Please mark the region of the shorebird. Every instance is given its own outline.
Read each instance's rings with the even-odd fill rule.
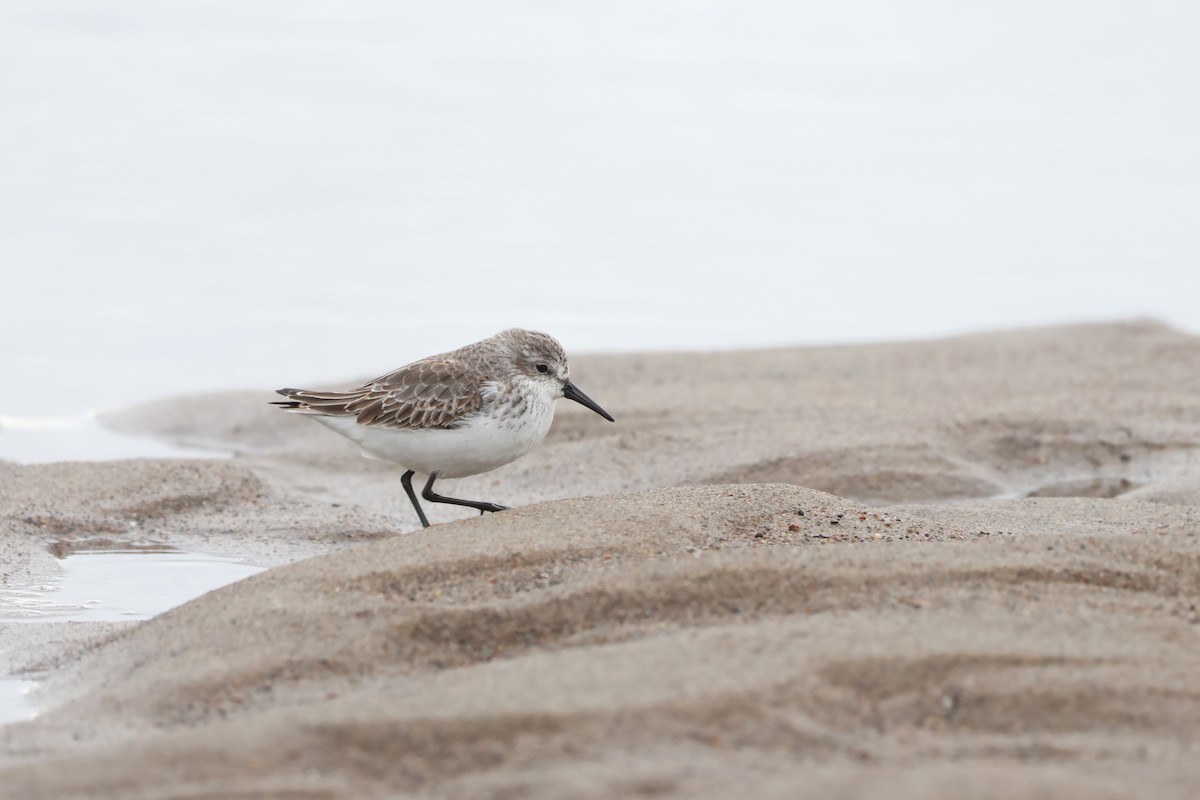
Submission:
[[[494,503],[445,497],[432,492],[437,478],[459,478],[487,472],[516,460],[541,442],[551,427],[557,399],[563,397],[578,402],[613,423],[613,417],[572,383],[565,352],[559,342],[548,334],[515,328],[450,352],[427,357],[395,370],[350,391],[330,392],[285,388],[276,391],[289,400],[273,402],[288,412],[306,415],[358,444],[367,454],[407,468],[400,480],[424,528],[430,525],[411,484],[415,472],[430,476],[420,495],[429,502],[466,506],[485,512],[498,512],[508,508]]]

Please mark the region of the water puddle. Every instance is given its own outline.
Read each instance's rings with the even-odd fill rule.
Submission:
[[[0,622],[83,622],[144,620],[212,590],[262,571],[260,567],[248,565],[238,559],[177,551],[169,548],[140,548],[73,553],[60,560],[61,573],[29,585],[0,589]]]
[[[71,551],[60,559],[58,573],[24,585],[0,587],[0,623],[36,624],[40,623],[134,621],[147,619],[212,590],[261,572],[262,568],[231,558],[179,551],[168,547],[152,546],[86,551]],[[37,682],[0,675],[0,724],[32,718],[37,710],[30,693]]]

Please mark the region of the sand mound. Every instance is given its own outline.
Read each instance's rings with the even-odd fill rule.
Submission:
[[[146,539],[284,564],[137,625],[76,630],[59,644],[0,628],[10,665],[57,667],[43,688],[50,706],[36,721],[0,727],[0,796],[19,798],[707,797],[1052,798],[1193,797],[1200,778],[1194,755],[1200,736],[1200,461],[1200,342],[1158,326],[1141,323],[1000,334],[921,344],[709,355],[581,358],[574,371],[620,422],[608,427],[566,408],[545,447],[501,471],[452,483],[456,494],[522,506],[495,516],[438,508],[433,529],[396,536],[416,524],[391,466],[363,459],[321,428],[271,412],[267,394],[231,393],[122,420],[238,453],[215,461],[0,466],[0,536],[7,581],[59,546],[91,537]]]
[[[141,624],[61,675],[56,686],[69,701],[32,724],[5,729],[9,746],[30,756],[69,730],[83,740],[69,747],[71,771],[50,760],[7,769],[4,785],[28,792],[53,786],[55,796],[192,796],[214,777],[264,796],[385,796],[426,790],[559,796],[587,789],[594,797],[658,785],[663,793],[707,793],[688,776],[698,762],[722,773],[723,784],[782,794],[802,763],[855,765],[828,786],[853,787],[861,774],[919,754],[928,789],[971,760],[1083,761],[1181,753],[1200,721],[1200,641],[1194,637],[1194,599],[1200,595],[1200,536],[1018,535],[962,530],[912,511],[878,511],[816,491],[775,485],[683,488],[547,504],[366,545],[262,573]],[[1067,775],[1049,772],[1031,785],[1056,787]],[[531,778],[543,768],[561,775],[556,786]],[[643,761],[640,778],[615,766]],[[992,518],[1005,520],[1004,503],[994,504]]]

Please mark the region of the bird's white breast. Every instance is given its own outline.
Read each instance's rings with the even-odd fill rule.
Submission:
[[[516,405],[498,400],[487,412],[477,413],[465,419],[461,427],[449,429],[403,429],[358,425],[354,417],[314,416],[316,420],[359,444],[370,455],[390,461],[424,474],[436,473],[442,478],[456,478],[482,473],[512,462],[539,444],[546,436],[553,420],[555,400],[539,393],[524,396],[524,403]]]

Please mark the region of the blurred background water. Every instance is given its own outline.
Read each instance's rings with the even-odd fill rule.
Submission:
[[[1019,0],[994,4],[868,0],[817,3],[647,0],[591,2],[206,2],[6,0],[0,17],[0,457],[27,457],[38,430],[67,430],[90,412],[188,392],[301,384],[371,375],[516,325],[549,330],[573,352],[718,348],[916,338],[1009,326],[1148,316],[1200,332],[1200,6],[1187,2]]]

